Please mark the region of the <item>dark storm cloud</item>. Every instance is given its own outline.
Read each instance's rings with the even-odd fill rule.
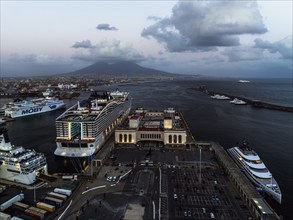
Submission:
[[[154,24],[144,29],[141,34],[144,38],[152,37],[161,43],[164,43],[169,51],[173,52],[190,51],[207,51],[214,50],[219,46],[233,46],[240,45],[239,35],[248,34],[262,34],[268,31],[267,30],[263,23],[262,18],[258,9],[256,2],[236,1],[197,1],[183,2],[183,1],[176,4],[173,8],[171,17],[162,19],[149,17],[155,21]]]
[[[80,42],[77,42],[71,47],[76,48],[91,48],[92,46],[91,41],[89,40],[84,40]]]
[[[105,31],[112,30],[118,30],[116,27],[112,26],[112,27],[108,24],[98,24],[96,28],[96,29],[101,30],[107,30]]]
[[[255,47],[267,50],[271,53],[278,53],[285,59],[292,59],[292,35],[291,35],[280,41],[272,43],[268,41],[264,41],[261,39],[259,39],[259,38],[254,41],[255,43]]]

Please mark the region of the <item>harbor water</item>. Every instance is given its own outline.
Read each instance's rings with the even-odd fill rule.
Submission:
[[[286,219],[290,219],[290,210],[293,204],[293,168],[293,113],[252,107],[248,105],[231,105],[228,100],[216,100],[201,92],[193,89],[204,84],[210,90],[243,97],[264,101],[269,103],[287,106],[292,106],[292,82],[287,80],[260,80],[247,83],[239,83],[235,80],[197,80],[188,81],[170,81],[150,82],[100,87],[97,89],[113,90],[117,87],[122,91],[129,91],[133,99],[133,108],[142,107],[147,109],[162,110],[169,107],[173,107],[182,112],[196,140],[210,140],[219,142],[226,149],[245,139],[259,155],[275,178],[280,186],[283,198],[281,207],[272,201],[274,208]],[[76,172],[71,160],[54,157],[56,131],[55,130],[55,120],[64,110],[58,110],[51,112],[17,119],[6,124],[12,144],[27,147],[46,154],[49,173],[68,172]],[[85,93],[76,99],[66,101],[68,108],[77,101],[88,97],[90,93]],[[11,100],[7,99],[0,99],[1,106]]]

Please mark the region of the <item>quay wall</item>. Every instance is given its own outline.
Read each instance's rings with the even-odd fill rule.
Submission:
[[[245,101],[245,102],[253,107],[259,108],[263,108],[273,110],[285,111],[289,112],[293,112],[293,107],[278,105],[265,102],[258,100],[253,100],[246,98],[229,94],[225,93],[221,93],[209,90],[204,86],[201,86],[197,88],[192,88],[196,91],[199,91],[204,93],[208,95],[213,95],[217,94],[227,96],[231,98],[232,99],[236,98]]]
[[[215,142],[209,142],[207,143],[198,143],[198,146],[203,147],[210,147],[214,151],[216,159],[217,159],[218,163],[222,166],[229,177],[236,186],[245,202],[249,208],[250,212],[254,215],[254,219],[261,220],[279,220],[281,219],[277,214],[262,197],[256,190],[252,183],[251,183],[241,171],[230,157],[222,146]],[[257,201],[261,202],[262,206],[261,207]],[[261,211],[266,209],[266,212]]]

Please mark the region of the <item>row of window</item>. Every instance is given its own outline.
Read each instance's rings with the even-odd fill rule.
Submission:
[[[179,136],[175,135],[169,135],[168,139],[168,143],[173,143],[177,144],[177,143],[181,144],[182,142],[182,135],[177,135]]]
[[[140,137],[142,139],[161,139],[161,134],[141,134]]]
[[[122,135],[121,133],[119,136],[119,142],[132,142],[132,134],[127,135],[127,134]]]

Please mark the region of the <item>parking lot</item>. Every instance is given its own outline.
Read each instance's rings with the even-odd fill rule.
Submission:
[[[184,219],[188,218],[197,219],[248,219],[250,215],[247,209],[246,210],[241,207],[242,203],[233,185],[223,171],[218,165],[209,149],[202,151],[201,173],[199,166],[199,156],[198,149],[193,149],[189,151],[183,150],[165,149],[163,150],[133,149],[130,155],[131,149],[115,149],[117,156],[116,163],[126,164],[132,161],[130,165],[136,164],[135,175],[132,180],[128,180],[131,184],[130,188],[138,193],[141,188],[144,192],[144,196],[148,195],[149,198],[159,200],[155,202],[155,206],[160,208],[160,215],[156,209],[156,215],[164,219]],[[152,161],[151,165],[139,163],[147,158],[150,161]],[[152,188],[145,186],[151,182],[153,183]],[[147,211],[152,208],[146,207]]]
[[[203,167],[201,171],[201,177],[200,177],[197,166],[191,166],[178,169],[179,168],[171,168],[163,170],[163,173],[166,173],[165,177],[167,177],[168,187],[169,201],[170,219],[190,218],[195,219],[241,219],[245,216],[245,212],[236,212],[240,210],[240,206],[232,194],[229,192],[227,183],[228,179],[221,175],[217,175],[217,173],[221,173],[220,168],[216,167],[213,168],[209,167]],[[201,185],[200,181],[201,178]]]

